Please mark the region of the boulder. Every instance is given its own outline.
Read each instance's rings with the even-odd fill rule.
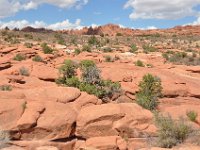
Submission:
[[[24,93],[27,99],[34,100],[41,100],[45,101],[49,100],[50,101],[54,101],[62,103],[66,103],[71,102],[78,98],[81,94],[80,90],[75,88],[69,87],[55,87],[53,86],[51,87],[36,88],[25,90],[24,89]]]
[[[121,134],[122,136],[135,137],[140,137],[145,136],[146,132],[150,134],[155,131],[155,127],[151,124],[153,116],[151,112],[142,108],[136,104],[132,103],[129,104],[108,104],[89,106],[82,109],[79,113],[77,120],[77,128],[76,133],[77,135],[85,138],[101,136],[115,136]]]
[[[86,140],[86,147],[97,148],[95,149],[104,150],[126,150],[127,148],[126,142],[120,137],[118,136],[109,136],[105,137],[94,137]]]

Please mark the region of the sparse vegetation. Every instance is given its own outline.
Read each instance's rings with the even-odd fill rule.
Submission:
[[[33,46],[33,44],[31,43],[26,43],[28,42],[24,43],[24,47],[25,46],[28,48],[32,48]]]
[[[150,110],[154,110],[157,107],[158,103],[158,98],[162,95],[161,91],[162,93],[161,79],[156,76],[150,75],[152,74],[148,74],[144,76],[143,77],[143,78],[139,85],[139,91],[136,95],[136,100],[138,104],[145,108]]]
[[[25,76],[29,76],[30,74],[28,69],[24,67],[21,67],[19,70],[20,75]]]
[[[43,62],[43,58],[41,56],[37,55],[35,55],[32,59],[33,61],[38,62]]]
[[[198,58],[196,53],[191,56],[189,55],[185,52],[177,52],[175,53],[164,53],[163,56],[166,60],[175,64],[180,65],[189,65],[187,66],[193,65],[195,66],[200,65],[200,57]]]
[[[0,149],[6,147],[7,145],[10,141],[10,137],[8,132],[1,130],[0,131]]]
[[[105,55],[104,57],[106,62],[114,62],[114,59],[109,55]]]
[[[16,54],[16,55],[13,59],[13,60],[20,61],[27,59],[26,58],[26,56],[22,54]]]
[[[0,90],[3,91],[12,91],[12,86],[10,85],[2,85],[1,87],[0,85]]]
[[[155,52],[158,50],[154,47],[150,45],[143,45],[143,47],[144,53]]]
[[[198,116],[198,113],[194,111],[188,111],[186,114],[190,121],[195,122]]]
[[[77,47],[74,51],[75,55],[79,55],[81,52],[82,51],[78,48]]]
[[[88,93],[88,94],[92,94],[100,98],[106,102],[116,93],[120,93],[121,91],[121,87],[120,83],[116,82],[113,82],[109,80],[103,80],[101,79],[100,70],[99,70],[94,62],[90,60],[84,60],[80,62],[79,66],[82,73],[81,76],[81,80],[79,80],[76,76],[75,69],[77,69],[77,65],[74,64],[71,60],[67,60],[64,64],[59,70],[60,70],[61,76],[56,82],[59,84],[62,84],[66,86],[74,87],[78,88],[82,91],[84,91]]]
[[[54,50],[50,47],[46,44],[48,43],[42,43],[42,45],[41,46],[44,53],[45,54],[52,54]]]
[[[138,49],[136,44],[132,44],[131,47],[130,52],[132,53],[136,53]]]
[[[185,123],[183,119],[175,120],[172,119],[171,116],[167,116],[167,117],[164,116],[159,114],[155,114],[155,122],[158,128],[158,140],[157,142],[158,146],[165,148],[171,148],[176,145],[182,143],[186,140],[189,135],[191,131],[191,128]]]
[[[141,67],[145,67],[144,63],[140,60],[137,60],[135,63],[135,65]]]
[[[88,45],[84,45],[83,44],[82,51],[91,52],[91,47]]]

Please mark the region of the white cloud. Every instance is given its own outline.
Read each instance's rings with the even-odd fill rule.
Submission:
[[[186,24],[183,26],[188,25],[200,25],[200,16],[197,18],[198,19],[194,21],[194,22]]]
[[[157,27],[153,26],[148,26],[144,28],[138,28],[132,27],[132,29],[147,30],[154,30],[159,29]]]
[[[79,29],[84,28],[81,25],[81,20],[79,19],[77,19],[75,23],[71,23],[69,20],[65,20],[61,22],[59,22],[52,24],[46,24],[45,22],[41,21],[36,21],[32,23],[28,22],[30,21],[24,20],[14,21],[4,22],[0,22],[0,29],[2,29],[6,27],[10,28],[11,29],[17,28],[21,29],[25,27],[29,26],[37,28],[42,28],[42,27],[44,28],[56,30],[71,29]]]
[[[13,15],[21,10],[25,10],[36,9],[39,5],[46,4],[54,5],[54,6],[62,8],[69,8],[74,7],[78,9],[82,7],[84,5],[88,3],[88,0],[0,0],[0,18],[4,18]]]
[[[198,11],[194,9],[194,7],[200,4],[200,0],[157,0],[128,0],[128,1],[124,6],[124,8],[129,8],[129,7],[133,9],[133,11],[130,15],[129,17],[132,19],[177,19],[182,18],[188,16],[195,16],[200,13]]]

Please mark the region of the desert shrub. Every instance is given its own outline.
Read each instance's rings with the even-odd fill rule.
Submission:
[[[31,43],[26,43],[28,42],[24,43],[24,47],[25,46],[28,48],[32,48],[33,46],[33,44]]]
[[[123,36],[122,33],[116,33],[116,36]]]
[[[26,58],[26,56],[22,54],[16,54],[16,55],[13,59],[13,60],[20,61],[27,59]]]
[[[162,91],[161,80],[157,77],[150,74],[146,74],[148,75],[143,76],[143,78],[141,82],[139,84],[139,91],[136,95],[136,100],[138,104],[145,108],[150,110],[154,110],[157,107],[158,103],[158,96],[159,98],[162,94],[161,93]]]
[[[41,56],[37,55],[35,55],[32,59],[33,61],[38,62],[42,62],[43,60],[43,58]]]
[[[62,45],[66,45],[66,43],[64,37],[60,34],[55,34],[55,36],[54,36],[56,39],[58,44]]]
[[[186,54],[188,53],[182,52],[175,52],[177,53],[172,53],[168,54],[168,58],[167,59],[168,61],[178,65],[184,64],[182,65],[193,65],[195,66],[200,65],[200,60],[194,52],[194,55],[190,56]]]
[[[71,78],[74,76],[75,76],[76,70],[75,69],[77,68],[77,64],[71,60],[65,60],[63,65],[59,68],[59,72],[62,74],[64,79]]]
[[[33,39],[33,35],[29,34],[24,34],[24,37],[28,39]]]
[[[169,60],[169,57],[167,53],[163,53],[162,56],[164,59]]]
[[[140,60],[137,60],[135,63],[135,65],[141,67],[145,67],[144,63]]]
[[[145,65],[149,68],[153,68],[154,66],[151,64],[147,64]]]
[[[50,47],[46,44],[48,43],[42,43],[42,45],[41,46],[44,53],[45,54],[52,54],[54,50]]]
[[[100,43],[97,38],[93,35],[94,36],[91,36],[88,40],[88,44],[93,45],[98,45]]]
[[[104,53],[112,52],[114,50],[112,48],[108,47],[104,47],[103,50]]]
[[[82,69],[90,67],[95,67],[96,65],[94,61],[90,60],[82,60],[79,65],[81,69]]]
[[[130,47],[132,48],[129,50],[129,52],[134,53],[136,53],[138,49],[136,44],[132,44]]]
[[[114,59],[109,55],[105,55],[107,56],[104,56],[106,62],[114,62]]]
[[[75,55],[79,55],[81,52],[82,51],[78,48],[77,47],[74,51]]]
[[[79,88],[80,84],[80,82],[78,78],[74,76],[73,77],[65,79],[65,85],[69,87],[74,87]]]
[[[149,45],[143,45],[143,47],[144,53],[155,52],[158,50],[154,47]]]
[[[198,116],[198,113],[194,111],[188,111],[186,114],[190,121],[195,122]]]
[[[0,130],[0,149],[6,147],[7,144],[9,143],[10,139],[8,132]]]
[[[29,76],[30,74],[28,69],[24,67],[21,67],[19,70],[20,75],[25,76]]]
[[[157,142],[160,147],[167,148],[171,148],[176,145],[184,142],[189,135],[190,131],[191,133],[191,128],[187,125],[186,124],[183,119],[175,120],[172,119],[171,116],[168,116],[166,117],[159,114],[155,114],[155,121],[156,125],[158,128],[158,140]]]
[[[59,84],[66,85],[66,86],[79,88],[80,90],[96,96],[99,98],[104,99],[108,99],[112,97],[115,93],[117,93],[121,92],[121,87],[120,83],[116,82],[113,82],[109,80],[102,80],[101,78],[100,71],[97,67],[95,63],[91,60],[84,60],[80,62],[79,66],[82,73],[81,76],[81,80],[80,80],[76,77],[75,76],[75,70],[77,67],[78,66],[71,61],[72,60],[66,60],[64,64],[59,70],[62,75],[60,78],[56,80],[56,83]]]
[[[96,84],[100,82],[101,80],[100,71],[96,66],[96,65],[94,66],[86,67],[82,68],[82,78],[83,82],[85,82],[91,84]]]
[[[84,45],[83,44],[82,51],[91,52],[91,47],[88,45]]]
[[[10,85],[2,85],[1,87],[0,85],[0,90],[3,91],[12,91],[12,86]]]

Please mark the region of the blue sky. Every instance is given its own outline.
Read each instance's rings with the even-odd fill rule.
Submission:
[[[98,25],[102,25],[110,23],[119,24],[126,27],[135,28],[147,29],[160,28],[168,28],[173,27],[178,25],[182,25],[191,24],[196,25],[200,24],[200,0],[172,0],[174,1],[165,0],[159,1],[161,0],[0,0],[0,28],[7,26],[11,28],[16,27],[21,28],[25,26],[30,25],[36,27],[45,27],[55,29],[65,29],[80,28],[84,26]]]

